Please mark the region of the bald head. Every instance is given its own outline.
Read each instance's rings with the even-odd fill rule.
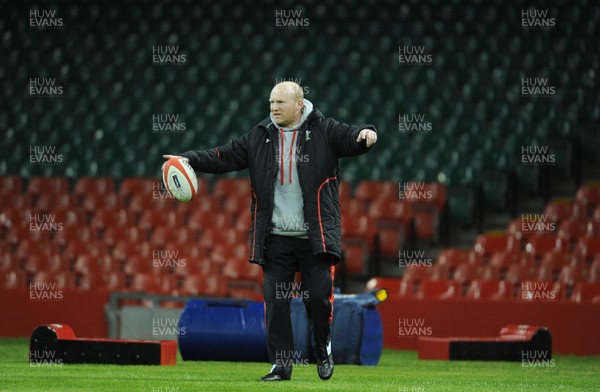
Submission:
[[[304,97],[303,90],[300,85],[294,82],[290,81],[285,81],[275,85],[271,92],[271,95],[276,94],[288,95],[292,95],[294,99],[298,100],[302,100]]]
[[[300,120],[302,113],[302,109],[304,106],[304,96],[302,88],[296,83],[289,81],[276,84],[271,92],[269,100],[270,104],[270,110],[276,124],[281,127],[289,127],[297,124]]]

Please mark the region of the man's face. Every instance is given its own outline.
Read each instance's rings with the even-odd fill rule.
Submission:
[[[296,99],[294,95],[280,92],[274,90],[271,93],[269,101],[270,103],[270,110],[274,118],[276,125],[282,127],[287,127],[295,124],[300,121],[301,114],[301,110],[303,106],[303,101],[300,99]]]

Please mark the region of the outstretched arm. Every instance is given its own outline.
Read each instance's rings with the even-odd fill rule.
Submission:
[[[351,125],[340,123],[333,119],[328,119],[327,127],[331,145],[333,150],[341,157],[359,155],[369,150],[377,142],[377,135],[375,127],[369,124],[355,125]]]
[[[168,159],[172,157],[181,157],[187,160],[191,166],[195,171],[209,173],[221,173],[242,170],[248,168],[248,133],[233,139],[225,145],[210,149],[190,151],[177,155],[163,155],[164,158]]]

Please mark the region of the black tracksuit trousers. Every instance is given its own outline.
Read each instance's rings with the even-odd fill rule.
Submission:
[[[294,343],[291,320],[290,303],[292,297],[298,297],[304,300],[313,340],[313,350],[317,361],[324,361],[331,351],[331,326],[333,311],[333,284],[335,267],[331,256],[322,255],[314,256],[309,241],[305,239],[275,235],[270,235],[265,252],[265,258],[266,262],[263,266],[264,281],[263,286],[266,313],[265,317],[268,353],[270,362],[279,366],[281,358],[292,358],[299,354],[294,354]],[[301,286],[294,284],[295,271],[301,271]],[[290,361],[283,361],[285,368]]]

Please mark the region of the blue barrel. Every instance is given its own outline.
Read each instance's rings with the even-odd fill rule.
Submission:
[[[180,317],[179,322],[180,333],[178,339],[179,349],[184,360],[210,360],[268,362],[268,357],[266,345],[266,335],[264,323],[264,307],[263,302],[223,300],[207,300],[199,299],[189,301]]]

